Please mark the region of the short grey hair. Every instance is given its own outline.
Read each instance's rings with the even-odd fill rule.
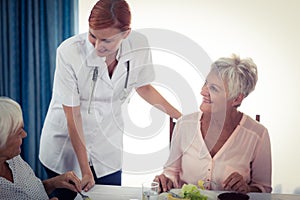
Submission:
[[[15,134],[17,130],[23,123],[22,111],[20,106],[18,103],[11,99],[7,97],[0,97],[0,148],[4,147],[7,141],[8,136]]]
[[[258,79],[257,69],[256,65],[251,58],[240,59],[240,57],[234,54],[230,57],[224,57],[220,58],[211,65],[211,70],[217,70],[222,79],[227,85],[229,94],[229,98],[236,98],[239,94],[243,94],[245,98],[254,90]]]

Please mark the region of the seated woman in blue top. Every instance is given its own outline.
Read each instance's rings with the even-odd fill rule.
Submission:
[[[0,97],[0,170],[0,199],[49,199],[48,195],[56,188],[67,188],[73,191],[81,191],[81,183],[79,178],[71,171],[56,177],[42,181],[36,177],[33,171],[27,163],[20,157],[22,140],[28,134],[24,131],[23,122],[22,111],[18,103],[17,103],[11,99],[4,97]],[[57,200],[58,198],[54,197],[50,200]]]

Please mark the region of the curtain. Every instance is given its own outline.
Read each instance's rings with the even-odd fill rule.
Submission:
[[[18,102],[21,106],[23,111],[24,127],[27,132],[27,136],[23,141],[21,157],[28,162],[35,172],[37,176],[43,179],[46,177],[38,158],[40,137],[41,131],[52,93],[52,88],[55,64],[56,49],[61,42],[67,38],[75,34],[77,28],[75,24],[78,24],[78,0],[0,0],[0,42],[1,46],[0,63],[0,95],[9,97]]]

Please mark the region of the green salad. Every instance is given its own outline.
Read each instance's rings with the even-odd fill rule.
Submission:
[[[190,184],[184,184],[182,187],[181,192],[184,198],[187,198],[191,200],[207,200],[207,196],[200,194],[200,192],[196,185]]]

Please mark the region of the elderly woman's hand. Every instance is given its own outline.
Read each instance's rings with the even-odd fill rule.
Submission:
[[[47,193],[48,194],[52,193],[53,190],[57,188],[66,188],[71,190],[75,192],[81,191],[81,182],[79,178],[78,178],[72,170],[61,175],[48,179],[43,181],[44,186]]]
[[[81,191],[81,182],[79,178],[77,177],[73,171],[69,171],[59,176],[57,176],[56,184],[56,188],[66,188],[71,190],[75,192]]]
[[[159,183],[159,193],[162,192],[166,192],[170,190],[172,187],[173,189],[173,184],[172,180],[167,177],[163,174],[156,176],[155,177],[154,181]]]
[[[243,178],[243,176],[236,172],[234,172],[230,175],[229,175],[227,179],[223,182],[225,191],[226,190],[231,190],[239,192],[244,193],[244,194],[250,192],[250,187]]]

